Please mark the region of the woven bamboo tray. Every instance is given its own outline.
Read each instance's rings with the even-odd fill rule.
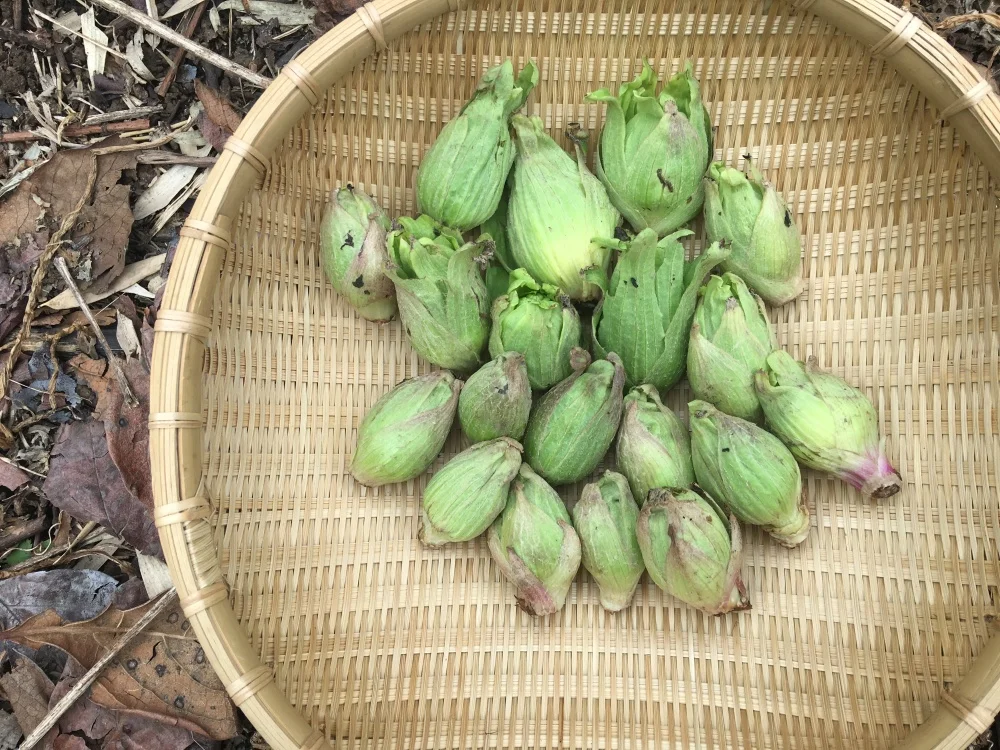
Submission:
[[[156,328],[151,417],[156,519],[185,611],[228,691],[270,743],[281,750],[344,748],[963,748],[1000,707],[1000,640],[993,636],[1000,576],[998,267],[1000,103],[973,68],[916,18],[879,0],[803,0],[798,7],[773,0],[376,0],[329,32],[281,72],[226,146],[184,228]],[[646,580],[630,610],[616,616],[601,611],[593,581],[581,571],[564,612],[540,621],[520,613],[481,541],[430,552],[416,542],[418,502],[425,479],[375,491],[357,486],[346,471],[362,413],[395,382],[426,370],[404,340],[398,323],[379,326],[357,319],[325,282],[318,263],[317,228],[329,190],[348,180],[372,193],[395,215],[413,212],[412,178],[425,147],[470,94],[480,73],[507,57],[538,60],[542,78],[527,107],[557,133],[574,120],[597,132],[601,110],[582,103],[585,92],[632,78],[645,56],[664,74],[692,59],[718,130],[716,156],[734,164],[747,152],[789,198],[805,236],[806,293],[772,314],[782,343],[864,387],[877,406],[905,492],[875,505],[842,485],[807,472],[814,529],[802,548],[785,551],[751,528],[744,574],[755,608],[745,613],[710,619],[663,596]],[[668,398],[678,408],[687,400],[683,385]],[[456,433],[445,455],[462,446]]]

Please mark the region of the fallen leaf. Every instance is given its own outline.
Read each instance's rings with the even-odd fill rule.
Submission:
[[[207,182],[208,174],[208,170],[202,170],[171,202],[171,203],[162,210],[155,222],[152,231],[153,234],[157,234],[168,224],[175,214],[179,211],[189,198]]]
[[[143,318],[140,334],[142,345],[143,359],[147,368],[151,368],[151,358],[155,336],[153,325],[150,320],[151,313],[147,309],[147,313]]]
[[[104,750],[182,750],[191,747],[201,750],[214,750],[220,744],[181,725],[177,720],[167,716],[142,711],[114,709],[101,705],[100,701],[118,702],[98,682],[63,715],[59,723],[59,729],[63,732],[82,733],[85,737],[97,741]],[[85,673],[84,669],[73,657],[69,655],[59,683],[52,692],[50,706],[63,697]]]
[[[164,717],[181,727],[202,733],[219,740],[234,736],[237,731],[235,709],[222,684],[209,665],[179,605],[175,601],[113,659],[95,683],[91,698],[96,703],[111,708],[145,712]],[[92,620],[67,624],[54,612],[50,611],[29,619],[16,628],[0,633],[0,637],[33,648],[46,644],[62,649],[79,662],[84,669],[89,669],[119,637],[140,619],[154,602],[124,611],[111,607]]]
[[[113,381],[110,367],[106,361],[101,359],[94,359],[84,354],[78,354],[68,361],[68,369],[78,380],[83,382],[94,394],[94,410],[91,418],[103,421],[104,415],[107,411],[110,395],[117,386]]]
[[[118,587],[116,580],[99,571],[81,571],[69,569],[58,569],[23,574],[0,582],[0,627],[5,630],[14,627],[31,617],[52,609],[65,621],[88,620],[100,614],[110,603]]]
[[[32,325],[33,328],[53,327],[59,325],[63,320],[66,314],[62,312],[56,312],[51,314],[41,315],[37,315],[34,319]]]
[[[136,151],[98,156],[96,186],[80,214],[70,238],[81,246],[79,260],[71,264],[76,269],[90,269],[79,277],[81,286],[91,292],[104,291],[122,272],[133,219],[129,203],[130,185],[120,183],[122,171],[135,169]],[[22,238],[33,237],[39,250],[44,247],[50,229],[54,229],[73,209],[85,191],[91,174],[93,159],[89,148],[59,151],[29,178],[20,183],[12,195],[7,198],[0,213],[0,245],[23,245]],[[116,136],[98,143],[103,148],[128,142]]]
[[[49,473],[43,485],[43,491],[50,502],[80,520],[96,522],[120,536],[138,549],[152,555],[162,555],[162,549],[152,517],[152,510],[130,491],[110,453],[103,422],[92,420],[85,422],[71,422],[61,427],[51,454]]]
[[[119,312],[117,320],[116,331],[116,337],[121,348],[127,359],[135,358],[141,351],[141,344],[134,323],[125,315]]]
[[[83,37],[88,69],[92,83],[96,74],[104,73],[109,37],[97,26],[94,9],[90,8],[87,12],[80,16],[81,24],[81,36]]]
[[[13,269],[6,250],[0,250],[0,341],[5,340],[9,334],[19,327],[26,307],[29,285],[29,274],[27,269]]]
[[[5,711],[0,711],[0,750],[15,750],[18,746],[23,733],[17,720],[14,715]]]
[[[140,578],[131,578],[119,585],[112,600],[112,604],[119,609],[130,609],[141,605],[148,601],[149,599],[144,581]],[[140,559],[144,558],[157,560],[138,553]]]
[[[181,13],[206,1],[207,0],[176,0],[167,11],[160,16],[161,20],[172,17]]]
[[[116,310],[114,306],[103,309],[91,311],[94,318],[99,326],[104,327],[110,325],[116,321]],[[65,323],[67,326],[89,324],[89,321],[81,310],[75,310],[66,316]]]
[[[25,657],[19,657],[15,661],[12,671],[0,677],[0,687],[10,704],[14,715],[23,733],[28,734],[36,728],[48,712],[49,700],[53,687],[52,683],[39,666]]]
[[[88,291],[83,294],[86,303],[92,304],[126,289],[133,284],[157,273],[163,265],[167,257],[165,253],[149,257],[125,267],[110,286],[99,292]],[[72,292],[67,290],[44,302],[43,306],[53,310],[63,310],[75,308],[77,304]]]
[[[126,376],[139,402],[136,407],[128,407],[117,384],[109,395],[104,420],[108,452],[129,490],[145,507],[151,515],[154,504],[151,482],[151,470],[149,450],[149,374],[141,360],[133,359],[121,364]]]
[[[142,46],[144,42],[144,34],[140,28],[126,46],[125,56],[128,63],[140,81],[144,83],[150,81],[155,80],[155,76],[144,63]]]
[[[138,221],[151,215],[164,208],[192,181],[198,170],[198,166],[182,165],[174,165],[159,175],[136,201],[133,210],[134,219]]]
[[[84,739],[78,736],[70,734],[58,734],[52,741],[52,746],[53,750],[87,750],[87,745]]]
[[[246,0],[246,4],[241,0],[226,0],[218,5],[218,10],[236,10],[241,12],[238,20],[241,25],[248,26],[258,25],[273,20],[281,27],[290,27],[311,24],[315,15],[315,10],[293,3],[274,2],[267,0]]]
[[[195,80],[195,94],[205,109],[198,119],[198,127],[205,139],[218,151],[222,150],[228,137],[232,135],[241,123],[242,117],[220,93],[201,81]]]
[[[26,473],[16,466],[5,460],[0,460],[0,486],[10,490],[14,490],[27,483],[30,478]]]

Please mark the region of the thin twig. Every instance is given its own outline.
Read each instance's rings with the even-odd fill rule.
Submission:
[[[161,105],[151,105],[90,116],[81,124],[86,126],[140,118],[145,118],[151,115],[160,113],[163,109]]]
[[[271,80],[231,61],[180,34],[161,22],[153,19],[119,0],[93,0],[94,4],[116,13],[140,27],[157,35],[168,42],[184,49],[189,53],[262,89],[267,87]]]
[[[92,152],[91,167],[86,185],[77,203],[72,210],[63,220],[59,227],[49,240],[40,257],[34,274],[20,328],[11,347],[11,351],[0,373],[0,402],[7,396],[9,381],[19,357],[22,345],[29,335],[38,304],[38,298],[52,259],[62,244],[64,237],[72,230],[79,215],[89,200],[97,179],[98,169],[96,153]],[[13,440],[13,435],[8,427],[0,421],[0,442],[10,446]]]
[[[30,750],[53,728],[62,716],[90,687],[97,679],[103,670],[128,644],[151,624],[165,609],[176,601],[177,595],[176,589],[171,588],[127,631],[115,641],[109,649],[43,718],[36,728],[27,736],[21,746],[21,750]]]
[[[216,162],[218,157],[212,156],[193,156],[167,151],[150,151],[152,152],[143,153],[138,156],[137,161],[144,164],[165,165],[183,165],[201,167],[212,167]]]
[[[66,138],[146,131],[150,129],[150,121],[146,119],[137,119],[132,121],[84,125],[68,126],[61,130],[61,137]],[[7,133],[0,136],[0,143],[6,143],[25,142],[44,139],[50,137],[46,133],[27,130]]]
[[[160,98],[165,98],[175,79],[176,75],[186,56],[186,50],[179,46],[174,52],[170,60],[170,66],[161,83],[156,91]],[[194,34],[205,10],[208,2],[201,2],[200,4],[187,10],[184,14],[178,28],[184,37],[191,38]]]
[[[111,347],[82,294],[73,277],[64,258],[60,257],[55,260],[56,268],[71,291],[80,309],[87,318],[96,336],[103,347],[106,353],[114,375],[127,405],[133,408],[138,406],[139,402],[117,358],[113,355]]]

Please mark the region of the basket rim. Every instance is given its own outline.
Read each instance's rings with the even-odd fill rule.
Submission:
[[[263,178],[270,157],[292,125],[321,100],[323,92],[365,58],[415,27],[449,11],[461,11],[466,0],[373,0],[330,30],[281,70],[228,141],[183,227],[155,328],[150,401],[150,453],[155,504],[154,518],[182,606],[215,670],[230,695],[270,745],[279,750],[318,750],[331,746],[311,727],[276,686],[271,669],[260,661],[231,606],[209,522],[210,502],[203,494],[201,450],[204,343],[210,333],[214,284],[230,241],[230,221],[255,180]],[[810,12],[869,47],[872,54],[886,58],[896,71],[935,104],[996,178],[1000,179],[1000,96],[955,49],[911,13],[881,0],[782,0],[799,12]],[[1000,708],[1000,633],[990,637],[963,680],[943,693],[934,712],[896,746],[901,750],[961,750],[989,727]]]

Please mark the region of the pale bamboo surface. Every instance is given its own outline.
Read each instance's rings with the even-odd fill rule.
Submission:
[[[266,91],[215,166],[182,236],[157,326],[151,417],[157,520],[183,606],[229,692],[275,748],[417,748],[962,748],[1000,706],[1000,641],[992,636],[1000,578],[997,385],[1000,380],[997,179],[1000,175],[1000,103],[949,45],[898,9],[872,0],[802,0],[798,6],[749,0],[377,1],[309,47]],[[789,553],[750,528],[745,574],[754,610],[710,619],[671,601],[645,580],[631,609],[615,617],[600,610],[593,581],[581,572],[562,614],[536,621],[520,613],[481,541],[433,552],[419,547],[415,532],[422,480],[374,491],[355,485],[347,472],[358,421],[376,398],[402,378],[427,370],[407,345],[397,321],[380,327],[359,319],[339,300],[319,271],[316,228],[331,188],[349,181],[370,192],[393,214],[413,212],[412,177],[424,149],[471,92],[480,73],[508,56],[538,61],[542,78],[527,107],[557,133],[572,120],[599,129],[601,108],[581,103],[585,92],[631,78],[645,56],[665,75],[692,59],[717,126],[716,157],[736,165],[746,152],[789,199],[805,237],[806,293],[773,313],[780,341],[797,356],[809,355],[866,389],[879,410],[890,452],[907,482],[903,494],[876,506],[830,480],[806,473],[814,528],[805,545]],[[666,400],[683,411],[682,386]],[[456,433],[444,457],[462,447]]]

